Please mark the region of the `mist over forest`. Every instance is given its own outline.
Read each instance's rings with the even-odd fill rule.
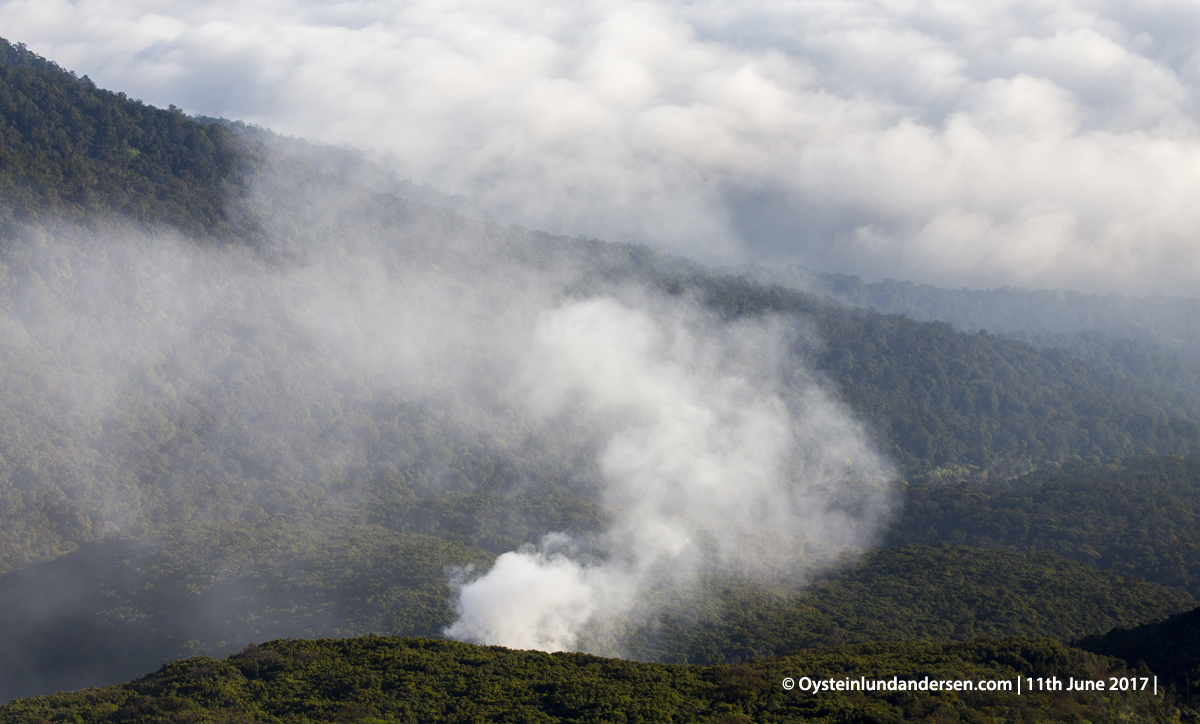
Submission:
[[[551,11],[536,3],[455,2],[351,3],[220,0],[199,5],[160,0],[137,3],[5,0],[0,11],[6,35],[100,84],[163,108],[245,121],[291,136],[363,148],[404,178],[464,196],[502,221],[558,234],[644,244],[713,265],[797,263],[818,271],[953,287],[1070,289],[1091,293],[1194,295],[1200,267],[1195,247],[1198,134],[1195,44],[1200,14],[1186,1],[1139,6],[1092,0],[1061,0],[1037,4],[1008,0],[976,6],[941,0],[916,5],[855,1],[842,3],[590,1]]]
[[[404,702],[373,695],[385,679],[489,656],[570,687],[632,671],[663,672],[698,720],[727,714],[753,717],[797,706],[765,672],[788,658],[906,676],[930,657],[1026,676],[1135,671],[1153,658],[1172,698],[1129,704],[1134,720],[1162,718],[1165,706],[1185,706],[1198,661],[1157,656],[1160,636],[1186,636],[1199,591],[1200,380],[1192,300],[1001,290],[954,290],[783,267],[714,267],[644,245],[549,233],[505,222],[474,200],[411,181],[360,152],[287,137],[254,125],[154,107],[67,70],[16,42],[0,41],[0,702],[0,722],[78,715],[84,721],[157,721],[170,710],[288,720],[400,721]],[[1068,704],[964,697],[971,715],[1110,716],[1115,698],[1078,696]],[[837,703],[838,721],[882,711],[917,719],[937,710],[936,698]],[[246,681],[301,671],[314,694],[307,703],[278,693],[268,705]],[[512,702],[567,718],[583,704],[564,693],[554,700]],[[400,668],[372,674],[371,651],[388,651]],[[444,706],[485,706],[485,699],[440,693]]]

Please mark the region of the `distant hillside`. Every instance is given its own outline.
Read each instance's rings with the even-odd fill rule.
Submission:
[[[27,198],[5,235],[15,243],[35,231],[58,239],[67,231],[39,227],[37,214],[62,214],[76,220],[122,217],[150,225],[144,244],[153,245],[163,223],[189,234],[240,242],[264,251],[248,263],[270,265],[310,254],[300,248],[340,236],[392,239],[397,264],[486,267],[513,263],[572,264],[580,274],[564,291],[577,295],[603,293],[614,285],[637,280],[676,294],[699,293],[713,311],[725,317],[774,313],[810,319],[821,342],[796,351],[814,361],[853,408],[872,422],[883,450],[897,459],[908,476],[963,471],[1006,476],[1073,455],[1119,456],[1142,452],[1183,453],[1200,448],[1200,428],[1186,416],[1193,406],[1155,398],[1138,385],[1101,374],[1060,354],[990,337],[959,334],[949,327],[839,309],[806,295],[720,276],[694,264],[635,247],[563,239],[517,229],[501,229],[378,194],[355,195],[346,206],[329,209],[330,201],[354,193],[353,186],[260,142],[168,111],[159,111],[90,85],[55,68],[5,65],[5,147],[12,197]],[[59,295],[72,293],[69,280],[46,279]],[[7,57],[27,57],[29,53],[8,46]],[[86,263],[80,258],[55,260],[57,266]],[[57,273],[34,267],[38,275]]]
[[[219,656],[239,650],[248,642],[280,637],[354,636],[369,633],[437,637],[455,618],[445,569],[452,566],[490,567],[495,555],[467,543],[373,526],[339,526],[316,531],[277,522],[266,525],[177,526],[163,537],[142,542],[108,541],[86,546],[77,552],[0,577],[0,700],[121,681],[174,659],[206,652]],[[979,636],[1045,636],[1062,641],[1162,617],[1187,609],[1193,602],[1155,585],[1131,581],[1049,554],[1008,553],[960,547],[906,547],[873,551],[805,590],[788,581],[776,584],[716,579],[687,594],[671,590],[659,613],[630,612],[628,628],[611,641],[580,641],[583,646],[639,660],[727,664],[804,648],[896,640],[964,640]],[[468,516],[478,500],[443,504]],[[546,520],[542,529],[571,529],[571,519]],[[481,522],[484,529],[504,515],[502,502]],[[556,501],[527,501],[523,508],[546,507]]]
[[[699,663],[723,663],[781,654],[793,649],[896,640],[965,640],[980,636],[1045,636],[1068,642],[1089,631],[1102,632],[1122,621],[1139,623],[1186,609],[1192,602],[1156,585],[1121,578],[1048,553],[1005,553],[961,546],[908,546],[875,550],[800,591],[715,580],[703,600],[669,608],[650,626],[641,627],[631,638],[624,653],[638,659]]]
[[[989,486],[916,484],[907,487],[903,509],[895,520],[886,540],[892,545],[945,542],[1012,551],[1045,550],[1125,576],[1135,576],[1200,598],[1200,459],[1158,456],[1127,458],[1106,463],[1078,460]]]
[[[237,649],[248,637],[355,635],[383,631],[436,635],[450,618],[447,566],[488,565],[495,555],[557,530],[600,536],[606,522],[596,433],[568,414],[541,424],[514,403],[527,389],[490,363],[528,340],[489,337],[501,312],[525,324],[541,310],[580,299],[623,295],[667,300],[718,330],[738,319],[771,318],[791,344],[780,352],[780,396],[802,417],[814,409],[811,378],[867,426],[871,440],[913,484],[992,483],[1078,456],[1200,453],[1200,430],[1188,406],[1052,349],[831,303],[817,296],[730,276],[643,247],[561,237],[496,224],[399,198],[386,184],[357,188],[364,167],[341,153],[258,138],[104,91],[15,45],[0,46],[0,575],[0,644],[9,652],[5,684],[23,687],[78,686],[177,656]],[[737,581],[707,581],[716,602],[631,635],[628,650],[649,658],[724,661],[800,646],[891,637],[937,638],[1032,631],[1066,638],[1168,614],[1184,605],[1177,595],[1019,548],[1017,553],[908,548],[870,554],[871,573],[856,569],[822,583],[804,603],[793,589],[747,588]],[[978,545],[1017,547],[1015,532]],[[804,450],[781,466],[795,481]],[[146,703],[145,720],[178,701]],[[529,309],[512,302],[522,293],[542,295]],[[1161,565],[1157,549],[1132,567]],[[881,473],[869,481],[881,494],[890,483]],[[457,327],[465,309],[485,319]],[[846,497],[840,510],[853,514],[862,501]]]
[[[720,270],[764,284],[776,284],[828,297],[850,306],[868,308],[887,314],[899,314],[918,321],[943,321],[962,331],[985,331],[1039,347],[1061,349],[1096,369],[1151,392],[1163,405],[1193,419],[1200,417],[1200,322],[1200,299],[1083,294],[1067,291],[1006,288],[987,290],[951,289],[894,280],[868,284],[856,276],[811,271],[790,265],[786,269],[748,265]]]
[[[1037,347],[1061,349],[1099,371],[1111,374],[1115,378],[1131,385],[1151,390],[1160,403],[1192,419],[1200,418],[1197,402],[1200,398],[1200,347],[1174,346],[1167,342],[1155,341],[1152,336],[1138,338],[1122,337],[1091,331],[1076,333],[1047,331],[1026,329],[1002,335]]]
[[[1071,334],[1098,332],[1108,336],[1162,344],[1172,350],[1200,353],[1200,299],[1168,297],[1132,297],[1116,294],[1100,295],[1066,291],[1007,287],[988,290],[954,289],[891,279],[871,284],[854,275],[813,271],[791,265],[783,269],[746,265],[721,270],[766,284],[777,284],[832,297],[852,306],[872,308],[884,313],[901,314],[918,321],[944,321],[961,330],[974,331],[985,329],[993,333],[1018,333],[1024,330]]]
[[[784,678],[848,678],[1015,682],[1016,678],[1096,679],[1130,675],[1118,662],[1038,639],[982,639],[963,644],[877,644],[804,652],[784,658],[715,667],[644,664],[570,653],[551,654],[415,639],[370,638],[308,641],[279,640],[252,647],[223,661],[205,657],[175,662],[130,684],[20,700],[0,708],[0,722],[74,721],[83,724],[179,721],[349,722],[435,722],[524,721],[553,722],[738,722],[813,721],[836,722],[965,721],[1130,722],[1168,721],[1176,714],[1168,697],[1127,691],[1074,693],[893,691],[813,694],[783,687]]]

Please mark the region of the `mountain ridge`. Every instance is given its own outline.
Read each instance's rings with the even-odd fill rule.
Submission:
[[[387,192],[392,176],[365,190],[336,174],[363,171],[342,154],[313,165],[255,138],[107,92],[6,41],[0,43],[0,566],[9,582],[49,571],[105,600],[144,596],[112,614],[119,624],[173,643],[189,641],[189,622],[155,616],[171,608],[151,595],[156,580],[180,602],[240,606],[265,593],[228,617],[280,622],[269,637],[314,633],[345,602],[326,591],[332,581],[356,595],[346,619],[366,627],[393,609],[408,633],[438,634],[449,589],[443,566],[482,565],[554,531],[599,537],[606,520],[597,450],[570,438],[579,428],[539,426],[509,404],[521,389],[483,362],[504,345],[473,347],[483,328],[471,327],[424,367],[371,369],[356,353],[391,331],[368,312],[396,304],[452,310],[473,299],[489,311],[512,303],[504,293],[542,284],[554,304],[645,290],[716,325],[773,318],[788,337],[780,395],[801,397],[812,380],[862,423],[874,445],[895,461],[914,505],[898,511],[905,542],[928,545],[871,553],[897,602],[923,566],[947,574],[946,588],[924,586],[958,616],[948,632],[926,617],[926,635],[969,636],[994,591],[961,602],[948,591],[986,561],[1044,581],[1044,571],[1068,571],[1087,601],[1057,590],[1058,614],[1105,620],[1103,591],[1121,592],[1120,624],[1177,610],[1195,588],[1192,560],[1175,560],[1144,524],[1121,528],[1107,559],[1094,540],[1110,533],[1060,525],[1054,505],[1035,507],[1030,489],[1065,501],[1089,488],[1126,494],[1129,480],[1104,466],[1136,471],[1138,453],[1165,469],[1144,497],[1125,495],[1145,518],[1195,482],[1194,459],[1165,457],[1200,453],[1200,430],[1191,401],[1165,399],[1126,376],[1102,372],[1062,351],[833,303],[830,299],[730,275],[641,246],[559,237],[423,206]],[[655,656],[742,657],[784,644],[742,627],[816,621],[787,640],[821,646],[878,634],[846,600],[866,584],[846,571],[842,597],[820,616],[779,605],[770,587],[717,580],[708,630],[681,615],[645,645]],[[201,711],[170,696],[92,715],[151,719],[172,706]],[[189,560],[164,543],[154,564],[121,546],[192,540],[205,560]],[[121,589],[89,579],[93,552],[133,582]],[[330,305],[317,292],[330,287],[368,295],[361,309]],[[228,669],[209,661],[168,670],[185,684]],[[51,617],[56,607],[12,594],[4,606]],[[1056,643],[998,645],[1033,648],[1060,662],[1078,656]],[[892,702],[853,714],[887,719],[913,713]],[[402,330],[419,344],[453,335],[437,326]],[[48,621],[62,632],[97,613],[88,609]],[[363,719],[374,715],[330,705],[321,715]],[[227,644],[242,633],[221,620],[213,637]],[[386,386],[388,374],[420,380],[427,388]],[[269,665],[255,648],[229,667]],[[946,652],[947,644],[892,648],[893,652]],[[834,668],[848,649],[811,654]],[[260,551],[293,565],[274,568],[253,560]],[[966,541],[1003,552],[936,547]],[[916,709],[925,717],[945,702],[928,699]],[[1054,633],[1068,639],[1084,632],[1066,623]],[[854,512],[863,500],[845,499],[839,512]],[[1081,566],[1080,561],[1113,569],[1120,577]],[[1150,575],[1176,592],[1138,582]],[[494,651],[417,643],[437,650]],[[1045,481],[1066,469],[1070,482]],[[1025,550],[1040,547],[1077,561]],[[1130,558],[1119,547],[1150,552]]]

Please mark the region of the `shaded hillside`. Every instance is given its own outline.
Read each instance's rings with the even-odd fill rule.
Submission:
[[[782,287],[764,287],[741,278],[681,275],[705,290],[710,306],[728,315],[770,312],[801,313],[811,320],[820,341],[806,351],[848,404],[872,424],[883,449],[897,460],[906,476],[940,479],[997,479],[1019,474],[1046,462],[1077,456],[1118,457],[1137,453],[1186,454],[1198,449],[1200,425],[1186,417],[1172,416],[1146,389],[1097,371],[1061,350],[1039,349],[991,335],[959,333],[946,323],[919,323],[903,317],[825,305]]]
[[[1200,458],[1145,455],[1103,463],[1078,460],[990,486],[920,484],[907,486],[904,506],[886,539],[891,544],[946,542],[1014,551],[1045,550],[1125,576],[1133,576],[1200,596]]]
[[[898,691],[814,694],[782,688],[787,677],[937,680],[1014,681],[1018,676],[1090,679],[1127,674],[1116,662],[1038,639],[981,639],[970,643],[869,645],[800,653],[786,658],[715,667],[646,664],[567,653],[552,654],[415,639],[368,638],[333,641],[271,641],[226,659],[198,658],[176,662],[133,682],[114,687],[21,700],[0,708],[0,722],[73,721],[83,724],[176,721],[257,721],[280,722],[339,721],[385,722],[572,721],[774,722],[778,721],[877,722],[966,720],[1140,722],[1171,720],[1173,711],[1166,697],[1126,692],[1047,693]]]
[[[1051,554],[1006,553],[959,546],[909,546],[869,551],[858,560],[801,591],[742,584],[729,580],[714,581],[703,599],[668,608],[651,624],[631,634],[625,653],[641,659],[699,663],[728,662],[781,654],[793,649],[896,640],[964,640],[979,636],[1044,636],[1066,641],[1116,625],[1128,625],[1183,610],[1192,602],[1156,585],[1130,581]]]
[[[453,619],[446,570],[449,566],[489,565],[494,557],[476,548],[427,536],[402,534],[372,526],[336,526],[313,531],[297,525],[257,526],[177,527],[165,536],[138,543],[126,540],[98,542],[50,562],[31,566],[0,578],[0,700],[123,680],[174,659],[202,652],[223,655],[241,649],[249,641],[278,637],[349,636],[381,631],[436,637]]]
[[[276,522],[263,525],[179,526],[166,535],[146,542],[107,541],[0,578],[0,700],[123,680],[174,659],[204,653],[224,656],[249,643],[270,638],[348,636],[376,633],[436,637],[456,619],[446,570],[471,565],[486,571],[495,556],[470,544],[372,526],[337,526],[315,531]],[[628,626],[611,640],[581,641],[581,645],[641,660],[727,664],[804,648],[899,640],[964,640],[978,636],[1045,636],[1065,641],[1185,610],[1192,603],[1152,584],[1134,583],[1049,554],[1016,554],[965,548],[911,546],[875,551],[805,590],[794,585],[714,579],[692,592],[658,591],[627,616]],[[442,504],[468,519],[479,501]],[[539,505],[506,506],[498,502],[487,507],[499,513]]]
[[[1147,666],[1159,676],[1161,681],[1175,686],[1181,699],[1191,705],[1200,704],[1200,608],[1132,628],[1117,628],[1105,634],[1086,637],[1076,643],[1080,648],[1103,655],[1123,659],[1132,666]]]
[[[1122,338],[1099,332],[1066,333],[1035,330],[1024,330],[1003,335],[1035,346],[1061,349],[1100,371],[1111,374],[1117,379],[1152,390],[1160,403],[1193,419],[1200,417],[1200,350],[1180,351],[1166,343],[1133,338]]]
[[[1193,358],[1200,350],[1200,326],[1195,323],[1200,314],[1200,300],[1175,297],[1133,297],[1116,294],[1085,294],[1081,292],[1007,287],[987,290],[953,289],[892,279],[870,283],[855,275],[811,271],[801,267],[771,268],[749,265],[726,270],[766,284],[779,284],[836,298],[848,304],[906,316],[918,321],[944,321],[961,330],[986,329],[994,333],[1018,333],[1024,330],[1071,335],[1095,331],[1111,337],[1163,345],[1169,350],[1187,352]]]
[[[246,638],[358,634],[373,630],[434,635],[451,619],[447,566],[489,564],[494,555],[560,530],[589,535],[604,531],[602,444],[610,431],[569,409],[544,421],[530,410],[528,370],[505,362],[527,345],[538,314],[574,301],[608,296],[702,320],[690,331],[725,332],[731,320],[770,316],[792,344],[779,355],[779,402],[824,430],[831,408],[812,392],[812,377],[868,424],[873,441],[911,477],[935,480],[999,478],[1072,456],[1200,450],[1200,428],[1131,386],[1058,352],[935,324],[832,306],[813,296],[712,273],[699,265],[642,247],[552,236],[475,220],[366,189],[227,130],[103,91],[22,50],[4,44],[0,94],[0,183],[9,206],[0,234],[0,568],[6,574],[0,609],[6,646],[29,654],[11,659],[19,685],[56,687],[43,674],[77,675],[66,685],[187,653],[230,650]],[[712,580],[723,608],[702,620],[663,621],[630,644],[650,657],[725,660],[796,646],[897,635],[935,638],[1033,630],[1064,637],[1177,610],[1178,598],[1046,557],[923,549],[872,554],[878,570],[861,578],[830,578],[809,602]],[[1024,625],[995,607],[988,576],[1001,578]],[[801,487],[806,449],[781,462],[780,476]],[[887,476],[849,461],[882,500]],[[850,496],[836,499],[837,513],[852,517],[867,504]],[[903,580],[928,570],[943,572],[917,592]],[[761,621],[738,618],[738,609],[762,612]],[[871,517],[853,534],[869,540]]]
[[[814,272],[790,266],[786,269],[749,265],[725,270],[763,284],[776,284],[830,297],[848,305],[906,317],[923,322],[943,321],[962,331],[984,330],[1038,347],[1060,349],[1098,370],[1141,390],[1171,413],[1195,419],[1200,415],[1200,323],[1200,300],[1184,298],[1134,297],[1012,288],[985,290],[951,289],[891,280],[870,284],[855,276]]]
[[[140,539],[107,539],[84,545],[77,551],[0,576],[0,702],[15,697],[120,681],[177,658],[204,653],[223,655],[240,649],[249,641],[280,637],[345,636],[379,633],[437,637],[454,619],[449,571],[460,567],[489,568],[497,553],[537,541],[546,530],[595,530],[596,505],[558,497],[493,499],[485,496],[445,497],[423,499],[402,510],[395,508],[377,511],[381,524],[314,524],[283,519],[227,524],[177,524],[142,533]]]

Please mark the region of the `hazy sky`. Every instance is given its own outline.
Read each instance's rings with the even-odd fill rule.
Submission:
[[[1193,294],[1200,285],[1200,115],[1195,95],[1200,79],[1200,2],[840,1],[643,2],[587,0],[554,6],[517,0],[354,2],[290,0],[10,0],[0,2],[0,34],[108,87],[163,107],[172,102],[188,112],[239,118],[291,134],[390,153],[402,175],[471,197],[502,219],[556,232],[639,241],[715,264],[751,260],[967,286],[1025,285],[1139,293]]]

